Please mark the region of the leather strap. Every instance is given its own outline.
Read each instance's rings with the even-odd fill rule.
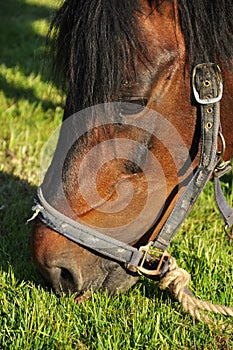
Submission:
[[[228,203],[225,198],[222,191],[219,179],[222,176],[226,173],[230,171],[231,171],[231,166],[224,162],[226,166],[223,173],[223,171],[220,172],[218,171],[215,172],[214,183],[215,200],[220,213],[224,221],[225,225],[225,230],[233,225],[233,210]]]
[[[144,254],[140,251],[133,247],[103,234],[89,227],[83,225],[69,218],[51,206],[44,198],[41,187],[39,187],[37,193],[38,197],[35,201],[35,206],[33,207],[33,211],[37,212],[41,221],[50,228],[71,240],[87,248],[89,248],[101,254],[119,262],[122,262],[128,265],[138,266]]]
[[[220,109],[219,102],[222,96],[222,84],[220,71],[217,65],[213,64],[199,64],[194,69],[192,82],[194,95],[200,107],[201,113],[201,152],[199,164],[195,174],[176,204],[170,215],[155,240],[154,246],[162,250],[166,250],[180,226],[189,213],[213,172],[218,161],[217,152],[217,142],[220,123]]]

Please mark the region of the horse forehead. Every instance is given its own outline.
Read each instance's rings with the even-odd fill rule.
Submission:
[[[164,1],[159,7],[152,9],[149,5],[148,1],[142,0],[142,5],[145,10],[138,15],[138,20],[143,29],[143,33],[146,37],[147,42],[152,45],[151,50],[158,54],[159,48],[164,49],[170,50],[170,51],[179,49],[184,51],[185,47],[184,39],[180,29],[178,11],[176,1]]]

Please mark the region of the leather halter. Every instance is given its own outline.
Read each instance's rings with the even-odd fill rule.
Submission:
[[[49,204],[44,198],[41,186],[38,190],[38,196],[35,200],[36,204],[33,209],[43,223],[55,231],[76,243],[104,256],[125,264],[126,268],[135,269],[147,275],[161,276],[166,272],[167,268],[169,255],[166,250],[183,221],[189,213],[210,177],[213,174],[215,178],[215,194],[217,205],[224,220],[226,229],[233,225],[233,211],[224,198],[219,182],[219,178],[231,169],[230,162],[224,162],[221,158],[222,152],[218,152],[218,137],[220,136],[224,150],[224,139],[221,133],[220,118],[220,108],[219,103],[221,99],[223,90],[221,73],[219,68],[216,64],[210,63],[205,63],[196,66],[193,71],[192,82],[193,93],[201,111],[201,153],[198,167],[193,177],[176,204],[167,220],[156,238],[154,242],[150,242],[145,246],[138,249],[122,242],[105,235],[93,229],[71,219],[64,215]]]

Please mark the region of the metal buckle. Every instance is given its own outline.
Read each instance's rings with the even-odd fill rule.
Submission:
[[[146,275],[157,276],[161,275],[161,269],[163,264],[167,257],[168,260],[171,256],[167,251],[163,251],[159,250],[153,246],[153,242],[149,242],[146,246],[141,246],[138,250],[144,253],[144,254],[140,264],[137,268],[138,271]],[[142,266],[147,262],[149,264],[150,260],[154,260],[155,257],[158,262],[158,264],[155,270],[152,269],[150,270]],[[152,255],[153,257],[149,256]]]
[[[197,102],[201,104],[212,104],[220,101],[222,97],[223,91],[223,87],[221,71],[218,65],[214,63],[207,63],[209,64],[203,63],[205,64],[199,64],[194,67],[192,75],[192,86],[194,95]],[[198,69],[202,69],[206,66],[211,66],[215,71],[218,89],[218,95],[215,97],[211,98],[201,98],[197,90],[196,86],[196,82],[195,80],[197,72]]]
[[[214,170],[214,176],[218,177],[219,178],[221,177],[232,170],[231,161],[224,161],[221,157],[220,159]]]

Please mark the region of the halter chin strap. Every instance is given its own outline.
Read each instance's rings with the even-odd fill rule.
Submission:
[[[102,255],[124,264],[129,269],[133,267],[145,274],[159,276],[163,275],[166,271],[169,260],[169,254],[165,251],[171,242],[180,226],[189,213],[206,184],[212,174],[215,174],[215,192],[217,205],[224,220],[226,229],[233,224],[233,211],[224,198],[219,182],[219,177],[231,169],[229,162],[225,162],[221,160],[221,154],[217,150],[218,138],[220,134],[224,150],[224,141],[220,129],[220,109],[219,102],[222,96],[222,81],[220,69],[215,63],[199,64],[194,68],[192,80],[192,85],[194,96],[200,107],[201,113],[201,152],[199,164],[195,173],[192,179],[177,202],[171,213],[154,242],[150,242],[144,247],[138,249],[103,234],[89,227],[83,225],[69,218],[51,206],[44,198],[41,187],[38,190],[38,197],[36,200],[36,205],[32,208],[39,216],[40,220],[50,228],[76,243],[81,245]]]

